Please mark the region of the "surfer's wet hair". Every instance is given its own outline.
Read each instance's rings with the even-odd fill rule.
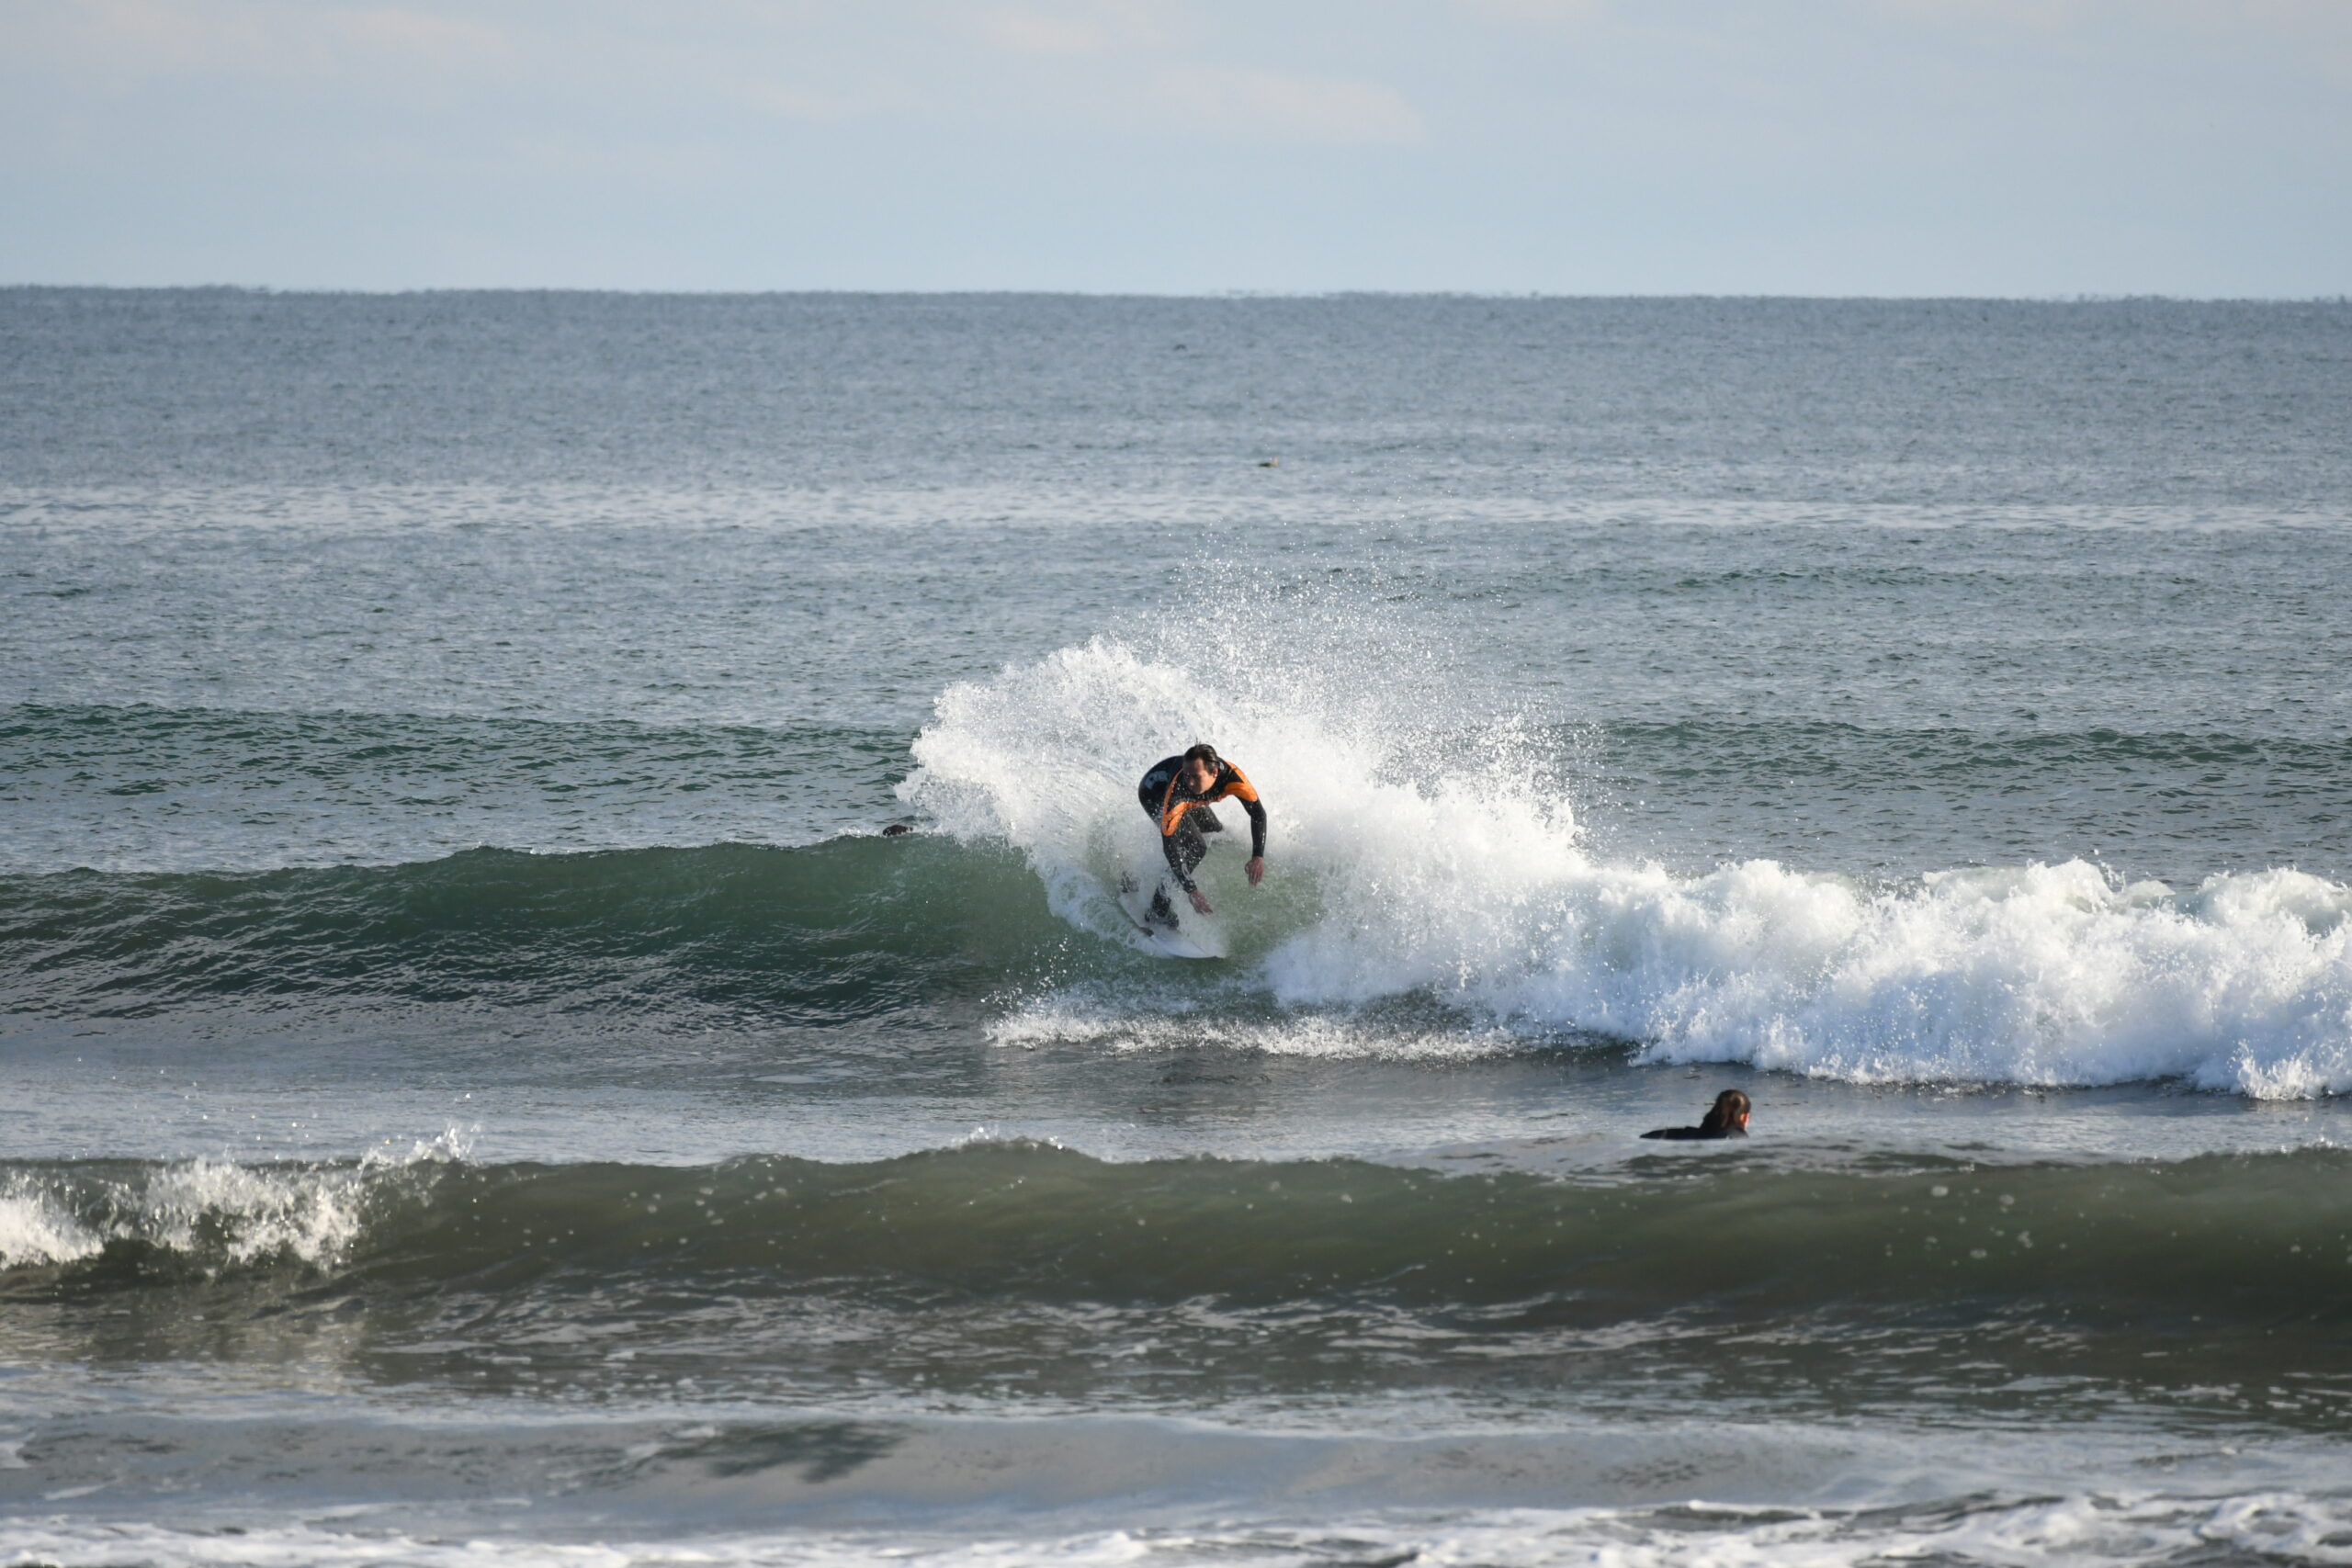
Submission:
[[[1198,761],[1205,763],[1213,772],[1222,766],[1222,761],[1213,745],[1203,742],[1193,744],[1183,753],[1185,761]]]
[[[1702,1118],[1700,1128],[1702,1133],[1720,1134],[1738,1124],[1750,1111],[1750,1100],[1745,1093],[1736,1089],[1725,1089],[1718,1095],[1713,1104]]]

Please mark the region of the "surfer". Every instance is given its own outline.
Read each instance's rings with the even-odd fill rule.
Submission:
[[[1212,803],[1230,797],[1239,799],[1250,818],[1252,840],[1250,857],[1244,867],[1251,886],[1260,885],[1262,875],[1268,816],[1254,787],[1238,768],[1220,758],[1214,746],[1201,742],[1152,766],[1138,784],[1138,798],[1143,809],[1158,823],[1164,855],[1178,886],[1182,888],[1195,910],[1204,915],[1214,913],[1212,907],[1192,880],[1191,873],[1208,851],[1207,835],[1225,831],[1224,825],[1211,807]],[[1163,886],[1155,896],[1149,911],[1156,921],[1173,922],[1173,912]]]
[[[1661,1128],[1640,1134],[1645,1139],[1680,1140],[1713,1140],[1746,1136],[1750,1110],[1750,1100],[1743,1091],[1726,1089],[1717,1096],[1713,1105],[1697,1126]]]

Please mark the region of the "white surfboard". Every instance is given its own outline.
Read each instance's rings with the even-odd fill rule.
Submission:
[[[1168,877],[1152,878],[1125,877],[1118,899],[1121,908],[1154,951],[1165,956],[1184,959],[1216,959],[1227,955],[1223,931],[1214,919],[1193,911],[1182,890]],[[1156,891],[1166,889],[1168,916],[1158,916],[1151,908]]]

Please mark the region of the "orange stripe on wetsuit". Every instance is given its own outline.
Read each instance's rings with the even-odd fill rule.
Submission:
[[[1184,816],[1194,807],[1210,805],[1231,797],[1253,806],[1261,802],[1255,788],[1237,766],[1227,761],[1221,764],[1215,784],[1207,794],[1198,796],[1180,796],[1182,772],[1170,780],[1163,795],[1158,818],[1163,838],[1179,832]]]
[[[1216,771],[1216,784],[1204,795],[1176,795],[1176,789],[1183,781],[1183,773],[1169,781],[1169,791],[1159,798],[1159,837],[1167,837],[1183,826],[1183,814],[1194,807],[1212,807],[1222,799],[1235,799],[1254,807],[1259,802],[1259,786],[1249,782],[1249,776],[1228,761]]]
[[[1160,827],[1163,854],[1177,883],[1189,893],[1194,889],[1189,872],[1208,849],[1203,835],[1186,820],[1193,808],[1227,798],[1242,800],[1250,818],[1253,858],[1264,855],[1267,818],[1253,784],[1231,762],[1221,762],[1211,790],[1202,797],[1184,795],[1180,788],[1185,759],[1175,757],[1156,764],[1139,786],[1139,801]],[[1167,782],[1161,786],[1156,809],[1150,799],[1150,785],[1165,769]]]
[[[1249,852],[1253,859],[1265,853],[1265,807],[1259,800],[1259,789],[1238,767],[1223,761],[1216,770],[1216,781],[1204,795],[1183,795],[1183,765],[1173,756],[1169,761],[1179,761],[1159,795],[1159,844],[1181,888],[1193,892],[1193,863],[1210,849],[1200,837],[1200,829],[1185,833],[1185,818],[1194,807],[1206,807],[1225,799],[1238,799],[1249,813]]]

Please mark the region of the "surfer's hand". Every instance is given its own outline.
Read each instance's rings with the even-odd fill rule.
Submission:
[[[1196,888],[1190,891],[1188,896],[1193,906],[1198,913],[1204,916],[1213,914],[1213,908],[1203,893]]]
[[[1264,863],[1262,857],[1253,857],[1246,863],[1245,868],[1250,885],[1254,887],[1261,884],[1264,872]]]

